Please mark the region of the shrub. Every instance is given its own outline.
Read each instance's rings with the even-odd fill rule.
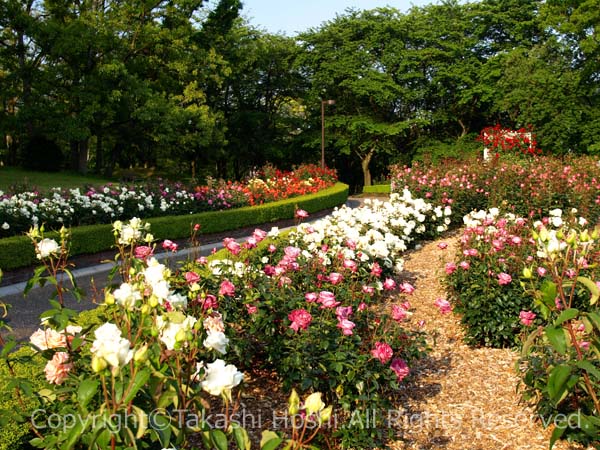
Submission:
[[[525,295],[518,281],[524,263],[534,252],[528,243],[529,233],[526,220],[513,215],[501,216],[496,208],[489,212],[481,211],[467,215],[464,219],[466,227],[461,238],[455,261],[446,266],[446,282],[454,309],[459,314],[466,333],[465,340],[468,344],[496,347],[517,347],[522,326],[519,322],[519,312],[531,306],[531,298]]]

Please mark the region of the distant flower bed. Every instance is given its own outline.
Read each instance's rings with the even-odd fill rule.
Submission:
[[[221,181],[211,180],[205,186],[194,186],[157,180],[135,185],[108,185],[98,188],[64,190],[56,187],[50,194],[43,195],[39,192],[25,192],[9,196],[0,190],[0,238],[21,234],[35,225],[44,225],[47,229],[103,223],[109,223],[135,216],[143,218],[171,215],[180,215],[250,206],[317,192],[333,185],[337,180],[335,171],[304,164],[290,173],[267,167],[257,173],[254,177],[242,182]]]
[[[411,167],[398,165],[391,168],[391,178],[392,192],[402,192],[406,187],[417,197],[421,197],[435,204],[451,205],[454,213],[453,217],[461,217],[475,210],[485,210],[493,207],[525,217],[541,218],[545,212],[555,208],[569,209],[574,207],[584,216],[594,223],[600,216],[600,166],[597,160],[591,157],[576,157],[561,159],[550,157],[537,157],[533,159],[527,158],[498,159],[487,163],[479,161],[469,163],[464,161],[436,166],[422,165],[415,164]]]

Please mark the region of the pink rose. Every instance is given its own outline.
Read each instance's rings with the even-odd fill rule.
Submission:
[[[135,258],[144,260],[153,255],[154,251],[153,247],[147,246],[137,246],[134,251],[134,254]]]
[[[394,290],[396,287],[396,282],[392,278],[388,278],[384,281],[383,286],[384,290]]]
[[[445,270],[446,274],[451,275],[455,271],[457,267],[455,263],[453,262],[448,262],[445,267]]]
[[[340,273],[334,272],[332,272],[329,276],[328,278],[330,283],[336,285],[343,281],[343,277]]]
[[[536,317],[536,314],[530,311],[521,311],[519,315],[520,321],[523,325],[527,326],[531,326],[533,322]]]
[[[449,245],[445,242],[442,242],[438,244],[438,248],[443,250],[447,248],[448,246]]]
[[[246,304],[246,307],[248,314],[252,315],[256,313],[258,310],[257,306]]]
[[[308,303],[312,303],[316,302],[318,298],[317,294],[313,292],[310,292],[305,294],[305,299]]]
[[[292,323],[290,324],[290,328],[297,332],[301,329],[306,330],[312,320],[312,317],[310,313],[304,309],[297,309],[288,314],[288,318]]]
[[[301,249],[296,247],[289,246],[284,249],[285,256],[287,256],[290,260],[294,260],[300,255],[301,251]]]
[[[318,296],[318,298],[317,302],[321,304],[321,309],[328,308],[334,308],[340,305],[340,302],[336,301],[335,296],[332,292],[328,291],[321,291]]]
[[[281,276],[278,282],[278,286],[281,287],[292,284],[292,279],[286,276]]]
[[[347,336],[352,335],[353,333],[352,329],[356,326],[353,322],[347,319],[338,319],[338,322],[337,327],[341,329],[343,334]]]
[[[356,272],[358,268],[356,261],[348,259],[345,259],[343,263],[344,268],[348,269],[352,272]]]
[[[63,383],[68,377],[69,372],[73,369],[73,363],[68,362],[69,360],[69,355],[65,352],[56,352],[51,360],[47,362],[44,371],[47,379],[50,383],[59,385]]]
[[[447,314],[451,312],[452,310],[451,304],[446,300],[441,298],[437,298],[434,304],[439,310],[441,314]]]
[[[232,255],[237,256],[241,251],[241,246],[232,238],[225,238],[223,241],[223,245]]]
[[[308,217],[309,217],[309,213],[306,211],[302,209],[299,209],[295,211],[295,217],[299,219],[304,219]]]
[[[501,285],[507,285],[511,283],[512,279],[511,275],[506,273],[501,273],[499,274],[498,275],[498,283]]]
[[[201,256],[194,261],[199,264],[204,265],[208,263],[208,258],[204,257],[206,256]]]
[[[267,232],[263,230],[259,229],[255,229],[253,233],[253,237],[255,238],[257,242],[260,242],[266,238],[267,234]]]
[[[361,302],[358,307],[358,311],[360,312],[366,310],[367,308],[367,307],[366,303],[362,302]]]
[[[345,306],[340,306],[336,308],[336,315],[338,319],[339,320],[344,319],[348,319],[348,317],[352,314],[353,310],[352,306],[344,307]]]
[[[178,244],[172,241],[167,239],[166,241],[165,239],[162,245],[163,249],[167,250],[168,251],[176,252],[178,249]]]
[[[243,246],[247,249],[249,249],[256,248],[256,247],[258,243],[257,239],[253,236],[250,236],[246,241]]]
[[[540,267],[537,268],[537,273],[540,277],[544,277],[546,275],[547,271],[545,268],[540,266]]]
[[[217,299],[214,295],[210,294],[200,294],[196,299],[197,302],[201,304],[203,309],[205,310],[212,309],[216,309],[218,308],[218,304]]]
[[[414,292],[415,288],[409,283],[407,282],[403,282],[399,287],[400,291],[405,294],[410,295]]]
[[[269,244],[268,249],[268,251],[271,253],[275,253],[273,252],[277,251],[277,247],[275,245],[271,244]]]
[[[407,312],[406,308],[405,310],[402,306],[397,305],[393,305],[392,308],[392,319],[399,322],[403,320],[408,316]]]
[[[185,272],[185,278],[187,283],[190,284],[194,283],[200,280],[200,276],[197,273],[189,271],[191,272]]]
[[[370,351],[373,357],[379,360],[382,364],[386,364],[393,356],[393,351],[391,347],[387,343],[381,342],[375,342],[375,348]]]
[[[463,270],[467,270],[471,267],[470,266],[469,262],[465,261],[461,261],[459,264],[459,268],[460,266]]]
[[[409,375],[410,371],[408,366],[405,361],[399,358],[395,358],[391,363],[390,367],[395,373],[399,382],[401,382],[405,377]]]
[[[349,249],[354,250],[356,249],[357,244],[354,240],[350,239],[347,239],[346,241],[346,245]]]
[[[219,295],[226,296],[234,296],[235,294],[235,286],[229,280],[225,279],[221,283],[219,291]]]
[[[372,266],[371,273],[373,275],[377,277],[380,277],[382,273],[382,269],[379,264],[378,262],[374,262]]]
[[[375,291],[374,287],[366,285],[363,285],[362,287],[362,291],[367,294],[369,295],[373,295]]]

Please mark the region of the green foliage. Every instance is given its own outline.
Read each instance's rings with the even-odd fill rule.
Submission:
[[[541,226],[533,233],[538,258],[529,267],[540,265],[547,269],[550,279],[540,285],[534,278],[525,279],[523,284],[527,291],[534,299],[533,310],[539,313],[534,331],[523,335],[523,344],[519,366],[522,380],[521,393],[523,399],[533,405],[545,424],[554,424],[555,428],[550,441],[550,449],[559,438],[595,447],[600,446],[600,401],[598,397],[600,390],[600,310],[598,306],[599,287],[593,280],[598,280],[598,240],[600,233],[597,227],[590,229],[580,220],[569,217],[564,225],[557,226],[551,221],[548,226]]]
[[[201,233],[216,233],[252,225],[293,218],[296,209],[301,208],[310,213],[340,205],[346,201],[348,194],[348,186],[341,183],[318,193],[266,204],[224,211],[203,213],[192,215],[176,216],[148,219],[152,226],[154,236],[158,239],[176,239],[188,237],[191,223],[201,223]],[[112,230],[112,225],[90,225],[72,228],[71,255],[95,253],[111,249],[114,241]],[[0,265],[4,270],[8,270],[31,265],[36,262],[35,254],[28,239],[24,237],[11,237],[0,240]],[[51,239],[58,236],[54,233],[46,233]]]
[[[45,362],[41,356],[37,355],[29,348],[23,347],[16,351],[10,356],[13,373],[8,370],[8,366],[2,361],[0,365],[0,382],[3,388],[0,392],[0,437],[0,450],[14,450],[31,448],[28,443],[32,436],[26,423],[38,404],[31,396],[17,395],[15,389],[17,385],[25,386],[35,393],[44,386],[44,382],[40,378]],[[13,415],[15,411],[19,411],[21,420],[17,421]]]

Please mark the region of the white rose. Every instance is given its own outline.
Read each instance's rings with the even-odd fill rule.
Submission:
[[[122,283],[120,287],[114,291],[113,295],[117,303],[118,304],[128,310],[132,309],[135,305],[136,301],[142,299],[142,294],[132,286],[127,283]]]
[[[37,259],[41,259],[46,258],[51,255],[57,254],[59,252],[60,248],[57,242],[53,239],[43,238],[36,246]]]
[[[120,368],[129,362],[133,356],[133,351],[130,347],[130,342],[126,339],[121,337],[121,331],[116,325],[109,323],[105,323],[95,331],[95,340],[92,345],[91,351],[94,356],[104,359],[108,364],[114,368]]]
[[[167,299],[170,305],[175,309],[186,309],[187,307],[187,297],[183,296],[184,295],[177,293],[173,293],[175,294],[169,295]]]
[[[7,230],[11,227],[10,226],[7,222],[4,222],[2,225],[2,229]]]
[[[204,347],[214,350],[222,354],[226,354],[227,350],[227,346],[229,342],[229,340],[223,332],[209,330],[206,338],[203,342]]]
[[[206,367],[205,377],[201,384],[202,389],[212,395],[218,396],[224,393],[229,396],[232,389],[243,381],[243,374],[233,365],[226,365],[224,361],[219,358],[212,363],[207,364]]]

